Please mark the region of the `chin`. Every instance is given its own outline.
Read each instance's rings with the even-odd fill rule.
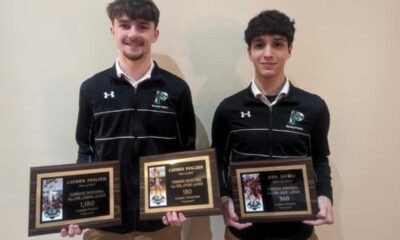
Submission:
[[[265,78],[270,78],[275,76],[277,75],[273,72],[261,72],[260,75]]]
[[[141,53],[139,54],[124,54],[125,57],[130,60],[135,61],[142,59],[144,56],[145,55]]]

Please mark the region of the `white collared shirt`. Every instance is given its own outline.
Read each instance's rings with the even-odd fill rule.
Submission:
[[[136,80],[129,77],[123,70],[120,66],[119,61],[119,59],[117,59],[115,64],[116,68],[117,75],[118,77],[122,77],[126,80],[135,88],[137,88],[138,85],[147,79],[149,79],[151,78],[151,74],[154,67],[154,63],[152,59],[151,62],[150,67],[148,70],[141,78]]]
[[[274,101],[271,103],[266,96],[264,96],[258,87],[255,82],[255,79],[252,80],[251,87],[252,92],[255,97],[256,98],[263,102],[266,105],[270,107],[274,105],[280,100],[286,96],[287,96],[289,89],[290,84],[288,79],[286,77],[284,85],[281,90],[278,94]]]

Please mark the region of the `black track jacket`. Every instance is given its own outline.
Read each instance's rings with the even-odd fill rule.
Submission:
[[[213,145],[216,149],[218,162],[220,169],[221,188],[222,195],[231,196],[230,181],[228,174],[229,163],[235,161],[259,160],[308,156],[312,157],[316,180],[317,194],[326,196],[332,200],[332,193],[330,171],[328,160],[329,150],[327,136],[329,128],[329,111],[324,101],[318,96],[299,89],[290,84],[288,95],[280,100],[270,108],[255,97],[251,89],[251,85],[247,88],[222,101],[215,112],[212,128],[212,139]],[[307,239],[313,228],[300,222],[287,223],[257,223],[248,229],[241,231],[230,229],[234,234],[242,239]],[[300,115],[304,117],[295,118]]]
[[[150,79],[143,81],[136,89],[126,80],[118,77],[114,66],[95,75],[82,83],[80,90],[79,109],[76,137],[79,146],[78,157],[78,162],[85,162],[119,160],[121,169],[122,207],[122,226],[103,229],[108,231],[124,233],[134,230],[151,231],[161,228],[163,225],[161,221],[139,221],[139,157],[142,156],[195,149],[195,116],[189,87],[182,79],[160,68],[155,64]]]

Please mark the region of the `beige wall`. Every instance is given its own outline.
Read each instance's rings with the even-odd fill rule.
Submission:
[[[398,96],[400,73],[400,27],[400,2],[396,0],[339,0],[335,1],[313,0],[205,0],[201,1],[169,0],[155,0],[161,10],[160,39],[154,48],[154,58],[163,66],[185,78],[191,87],[198,121],[199,137],[198,146],[202,148],[209,144],[211,119],[217,104],[224,97],[246,86],[252,76],[252,68],[247,59],[243,31],[249,19],[263,9],[278,8],[296,19],[297,30],[293,54],[287,68],[287,75],[296,85],[317,93],[327,101],[331,112],[330,146],[335,196],[335,225],[316,228],[321,239],[350,240],[398,239],[400,220],[399,153],[400,146],[399,133],[400,113]],[[1,105],[0,137],[0,239],[27,239],[29,167],[75,162],[77,148],[74,139],[79,84],[86,78],[112,64],[115,58],[115,48],[108,32],[109,23],[105,13],[106,0],[1,0],[0,5],[0,98]],[[186,226],[185,235],[192,240],[221,240],[223,223],[220,217],[196,218]],[[31,239],[62,239],[57,235],[46,235]]]

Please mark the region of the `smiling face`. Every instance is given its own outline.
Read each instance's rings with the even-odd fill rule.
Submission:
[[[248,50],[249,58],[253,64],[255,69],[255,76],[259,81],[272,80],[279,80],[279,81],[284,79],[284,68],[286,61],[290,58],[292,46],[288,46],[288,42],[286,38],[280,35],[270,35],[266,34],[253,39]]]
[[[160,32],[156,28],[154,22],[138,19],[133,20],[129,18],[125,15],[115,18],[111,28],[111,32],[116,43],[118,50],[118,54],[120,59],[125,60],[136,61],[149,58],[151,57],[151,45],[157,41]]]

